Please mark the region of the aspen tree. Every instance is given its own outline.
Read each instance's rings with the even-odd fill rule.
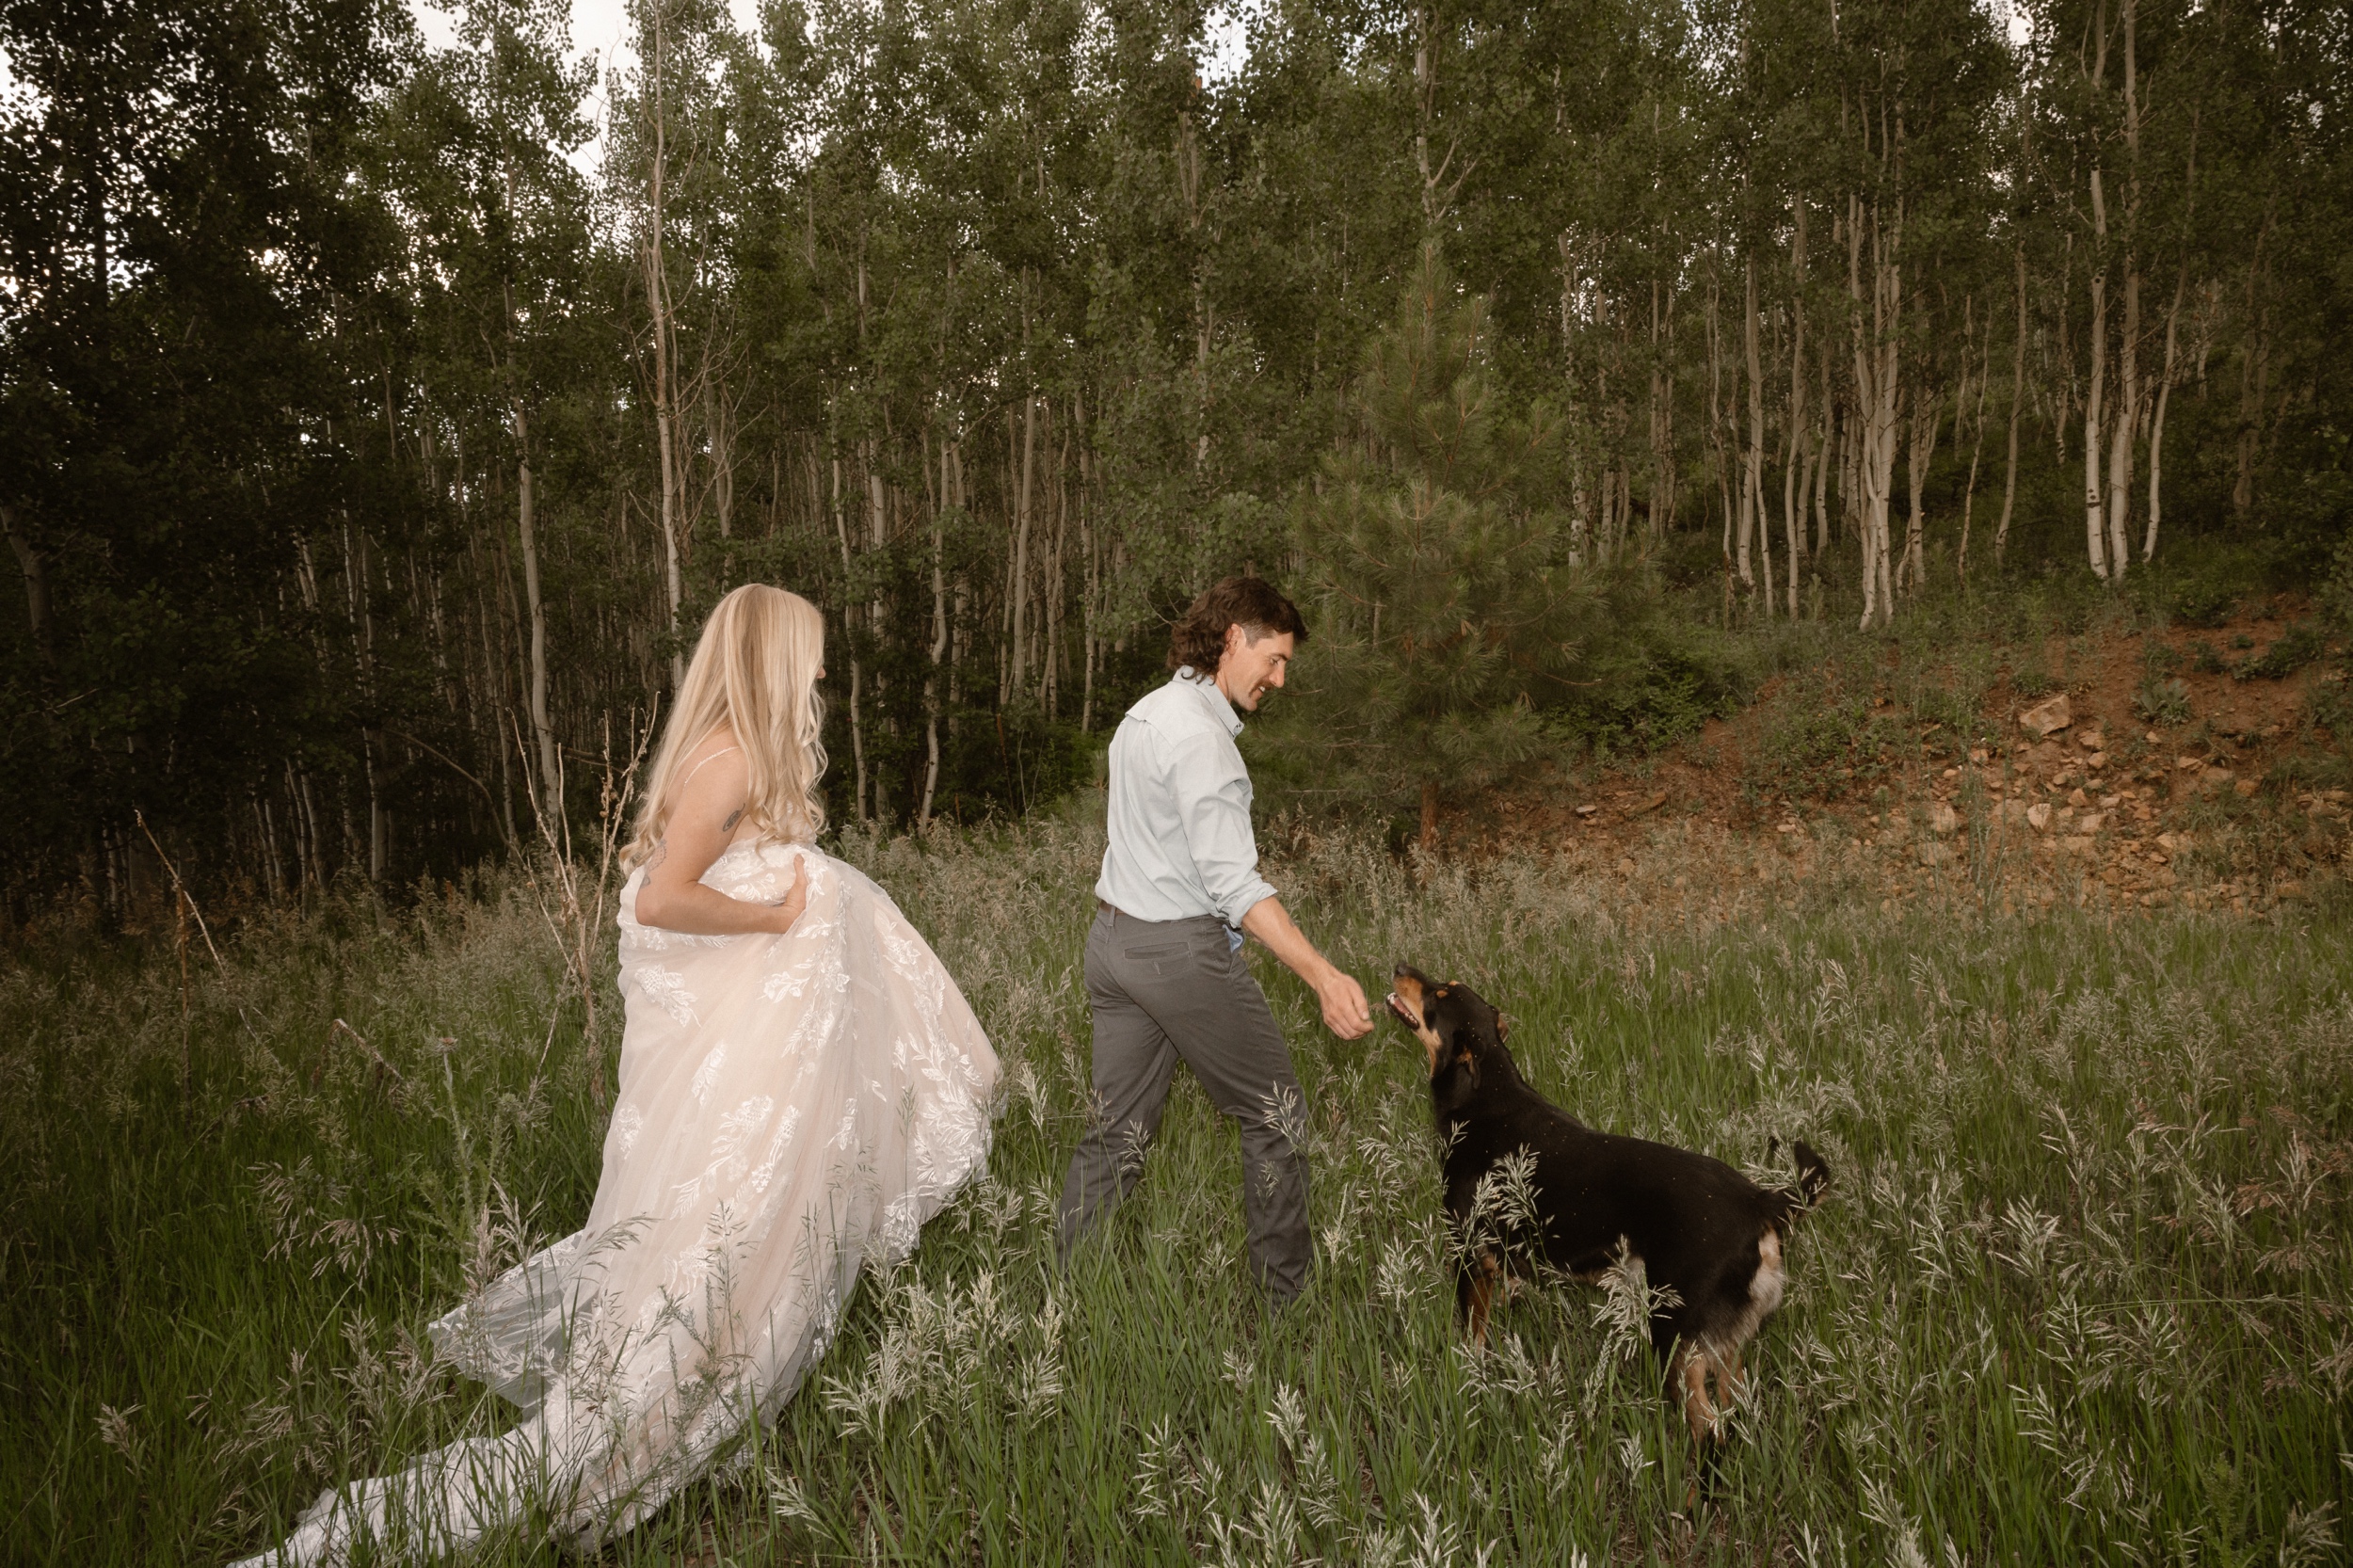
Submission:
[[[1752,248],[1744,262],[1744,339],[1749,429],[1742,479],[1743,488],[1741,505],[1744,543],[1753,522],[1759,548],[1759,565],[1762,576],[1762,601],[1768,619],[1773,615],[1774,588],[1769,523],[1765,515],[1762,474],[1765,433],[1759,337],[1759,311],[1754,255]]]
[[[1785,416],[1783,514],[1786,550],[1787,614],[1793,620],[1799,616],[1798,566],[1803,552],[1802,505],[1811,476],[1812,453],[1805,403],[1804,296],[1806,252],[1806,200],[1801,192],[1791,202],[1793,217],[1791,243],[1792,277],[1790,303],[1790,383]]]
[[[2025,396],[2025,370],[2027,326],[2027,278],[2024,241],[2015,242],[2016,293],[2014,309],[2013,362],[2008,410],[2008,448],[2003,505],[1995,535],[1994,556],[1997,568],[2003,561],[2015,504],[2019,461],[2019,422]]]

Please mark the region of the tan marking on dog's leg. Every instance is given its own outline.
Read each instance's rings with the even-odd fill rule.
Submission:
[[[1747,1383],[1742,1358],[1744,1345],[1736,1342],[1715,1356],[1715,1374],[1718,1406],[1727,1412],[1739,1402],[1744,1394]]]
[[[1675,1371],[1679,1401],[1696,1446],[1704,1447],[1714,1432],[1717,1414],[1706,1386],[1714,1360],[1703,1350],[1695,1348],[1684,1352]]]
[[[1501,1265],[1499,1258],[1492,1252],[1481,1256],[1478,1262],[1479,1276],[1471,1286],[1470,1331],[1473,1343],[1483,1351],[1486,1343],[1487,1327]]]

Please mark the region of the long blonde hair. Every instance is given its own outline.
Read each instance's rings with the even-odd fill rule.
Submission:
[[[824,708],[814,687],[823,659],[824,624],[821,613],[797,594],[769,585],[749,583],[728,593],[712,611],[699,637],[649,772],[634,834],[622,857],[627,867],[642,863],[662,840],[674,809],[684,762],[721,726],[730,728],[750,770],[745,816],[766,840],[808,842],[822,829],[825,815],[815,788],[828,762],[821,740]]]

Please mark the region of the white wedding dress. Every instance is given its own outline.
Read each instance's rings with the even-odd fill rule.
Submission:
[[[854,868],[805,846],[740,842],[725,852],[700,880],[737,899],[777,902],[789,891],[796,857],[809,864],[807,910],[785,936],[694,936],[637,924],[633,875],[620,898],[620,984],[627,1011],[616,1104],[604,1144],[601,1176],[584,1228],[521,1262],[430,1328],[441,1355],[520,1407],[524,1418],[502,1437],[462,1440],[386,1476],[321,1495],[285,1544],[246,1564],[338,1563],[360,1537],[412,1560],[444,1554],[537,1516],[566,1544],[590,1547],[647,1518],[757,1418],[774,1415],[824,1352],[864,1266],[895,1264],[913,1249],[920,1227],[984,1164],[999,1067],[981,1026],[937,958],[882,889]]]

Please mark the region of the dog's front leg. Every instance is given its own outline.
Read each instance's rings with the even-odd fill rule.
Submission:
[[[1485,1347],[1488,1322],[1503,1267],[1501,1256],[1494,1248],[1486,1248],[1465,1259],[1458,1272],[1458,1314],[1465,1324],[1473,1343],[1481,1349]]]

